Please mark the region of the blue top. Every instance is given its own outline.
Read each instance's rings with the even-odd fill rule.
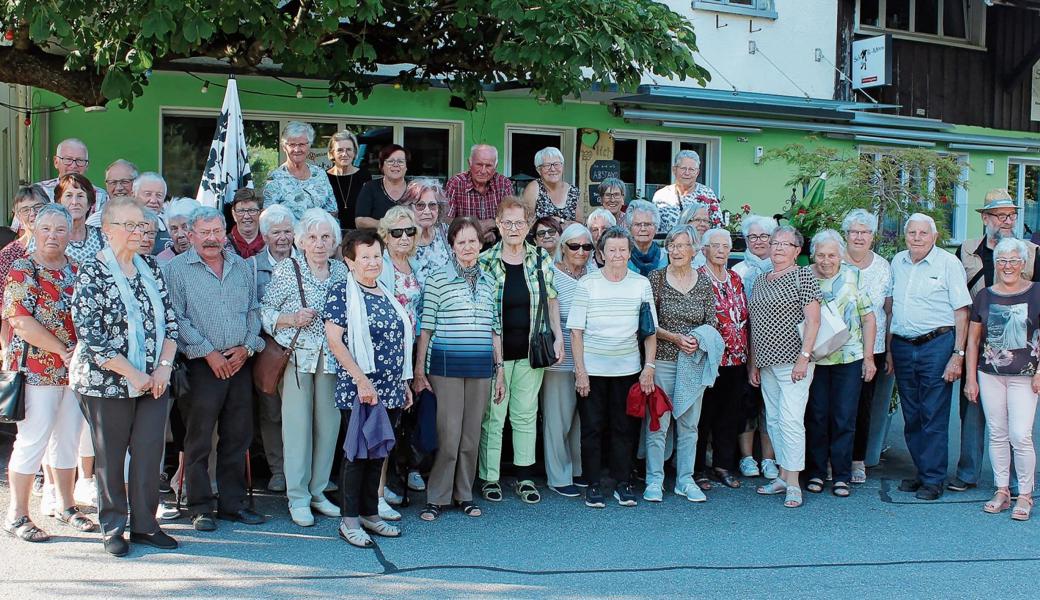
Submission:
[[[452,262],[433,274],[426,281],[422,308],[421,329],[433,332],[426,360],[427,375],[462,378],[490,378],[493,374],[493,357],[492,332],[501,334],[501,325],[495,284],[491,276],[484,271],[478,279],[475,291],[471,290],[469,283],[458,273]]]

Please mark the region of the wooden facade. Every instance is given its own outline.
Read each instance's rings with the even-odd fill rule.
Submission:
[[[893,82],[889,85],[869,89],[868,93],[881,103],[901,105],[897,114],[931,118],[962,125],[973,125],[1005,130],[1040,132],[1040,121],[1030,121],[1033,65],[1040,59],[1040,11],[1000,5],[986,8],[986,49],[972,49],[925,41],[893,39]],[[848,74],[851,68],[851,42],[855,37],[855,0],[841,0],[838,18],[837,58]],[[849,84],[836,80],[836,96],[840,99],[853,99],[853,93]],[[855,94],[858,100],[867,100],[860,94]]]

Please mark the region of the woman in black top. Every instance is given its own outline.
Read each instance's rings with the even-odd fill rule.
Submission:
[[[379,154],[379,162],[382,178],[370,181],[363,186],[358,198],[355,222],[357,228],[377,228],[379,221],[390,208],[402,203],[407,187],[405,177],[410,153],[400,145],[391,144],[382,148]]]
[[[335,133],[329,140],[328,156],[334,165],[326,171],[335,196],[339,221],[341,229],[349,230],[355,228],[355,217],[359,195],[363,185],[371,180],[371,175],[366,171],[360,169],[354,165],[359,149],[357,140],[353,133],[345,130]]]

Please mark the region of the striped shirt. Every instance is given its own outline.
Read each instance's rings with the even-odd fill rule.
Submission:
[[[570,372],[574,370],[574,364],[571,346],[570,333],[566,326],[568,315],[578,287],[579,280],[573,278],[554,263],[553,268],[555,285],[557,289],[561,323],[563,327],[564,359],[560,364],[547,367],[548,370]],[[594,260],[589,260],[587,273],[598,270]]]
[[[494,281],[486,272],[481,274],[474,293],[464,278],[457,273],[454,264],[449,264],[427,278],[422,303],[421,329],[433,332],[425,361],[427,374],[444,377],[467,378],[490,378],[493,374],[493,358],[492,333],[502,334]]]
[[[591,376],[612,377],[631,375],[641,371],[641,360],[637,337],[640,307],[643,302],[649,303],[656,326],[657,318],[651,286],[647,277],[628,271],[620,282],[611,282],[605,278],[601,270],[585,275],[579,282],[566,324],[567,329],[584,330],[583,337],[584,363],[586,372]]]

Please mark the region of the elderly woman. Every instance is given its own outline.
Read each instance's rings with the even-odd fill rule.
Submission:
[[[548,216],[537,219],[529,232],[530,242],[546,251],[550,256],[555,254],[562,229],[559,222],[555,217]]]
[[[632,241],[624,230],[615,227],[605,231],[599,242],[599,251],[606,258],[603,269],[589,273],[579,280],[566,324],[570,331],[575,374],[575,389],[581,399],[578,403],[581,426],[582,472],[587,474],[589,484],[585,493],[585,505],[594,508],[605,508],[600,478],[603,449],[609,436],[609,474],[617,483],[613,496],[621,506],[635,506],[637,502],[631,479],[634,450],[639,438],[640,420],[627,415],[627,397],[632,386],[637,383],[644,394],[653,393],[657,337],[654,333],[644,339],[645,363],[641,359],[637,335],[641,305],[648,302],[656,326],[657,320],[651,283],[643,276],[628,269]]]
[[[597,208],[590,213],[587,219],[586,225],[592,236],[593,244],[597,244],[600,237],[606,229],[619,225],[619,223],[613,214],[608,210],[604,208]],[[621,223],[627,225],[623,215]]]
[[[13,263],[18,260],[29,256],[28,249],[33,240],[32,229],[37,213],[50,202],[49,198],[43,188],[37,185],[20,187],[16,192],[12,201],[12,211],[21,224],[20,235],[16,240],[6,245],[0,252],[0,286],[6,285],[7,275]],[[10,337],[5,321],[4,333],[0,338],[0,343],[6,344]],[[0,301],[4,290],[0,287]]]
[[[523,200],[527,207],[528,212],[538,218],[549,216],[555,217],[565,226],[571,223],[584,221],[583,211],[580,200],[580,190],[563,179],[565,159],[561,151],[554,147],[546,147],[535,153],[534,164],[540,177],[528,184],[523,193]]]
[[[829,464],[833,479],[832,494],[846,498],[850,493],[852,450],[861,382],[872,380],[876,372],[873,351],[876,327],[871,300],[860,286],[858,270],[841,262],[846,250],[844,241],[836,231],[825,228],[815,235],[810,244],[813,272],[818,278],[824,306],[842,318],[850,334],[845,344],[827,356],[817,360],[805,419],[809,461],[809,480],[805,488],[814,494],[822,491]]]
[[[169,202],[164,210],[165,219],[169,229],[172,245],[154,257],[161,267],[178,255],[188,250],[191,246],[188,221],[192,212],[201,205],[193,198],[182,197]]]
[[[505,398],[489,406],[483,422],[479,457],[480,477],[483,481],[482,494],[489,501],[502,501],[502,491],[499,482],[503,427],[508,412],[511,424],[516,481],[514,490],[523,502],[531,504],[541,501],[540,495],[533,481],[533,466],[536,456],[538,395],[544,372],[542,368],[533,368],[530,363],[531,337],[543,324],[538,320],[541,297],[545,297],[545,305],[554,339],[553,351],[558,362],[563,359],[564,349],[551,259],[543,249],[524,243],[530,216],[524,203],[516,197],[506,197],[499,205],[496,221],[502,240],[480,256],[481,270],[487,272],[495,282],[497,302],[502,324],[503,370]]]
[[[580,448],[580,423],[577,408],[573,361],[569,331],[564,330],[564,360],[546,369],[543,380],[542,392],[543,444],[547,482],[550,489],[565,497],[578,497],[580,493],[575,481],[583,484]],[[557,290],[561,322],[566,322],[580,278],[598,268],[592,258],[594,251],[591,232],[581,224],[573,223],[563,231],[554,256],[554,280]]]
[[[627,222],[625,218],[625,213],[627,209],[626,202],[626,188],[624,182],[620,179],[611,177],[604,180],[598,185],[597,192],[602,208],[609,212],[617,224],[623,227],[627,227]]]
[[[495,308],[495,282],[482,268],[478,260],[483,238],[478,221],[468,217],[459,217],[452,222],[447,234],[453,251],[450,262],[429,276],[424,294],[418,354],[414,372],[413,387],[415,391],[432,390],[438,397],[436,423],[438,448],[427,486],[427,505],[419,515],[424,521],[432,521],[438,518],[442,509],[454,501],[468,517],[480,517],[482,511],[472,500],[482,422],[491,397],[494,403],[501,402],[505,389],[503,372],[500,314]],[[494,396],[489,395],[493,380],[495,385]]]
[[[93,186],[84,176],[77,173],[69,173],[59,178],[54,197],[56,201],[67,209],[73,220],[66,252],[71,259],[78,264],[85,262],[93,257],[105,244],[100,228],[84,224],[95,202],[95,195]],[[34,249],[31,241],[29,252]]]
[[[699,239],[714,225],[710,217],[710,208],[708,204],[700,202],[690,202],[683,210],[678,219],[678,225],[692,225],[695,229]]]
[[[441,222],[442,210],[446,204],[443,188],[435,178],[418,178],[411,181],[406,190],[404,199],[412,208],[418,228],[415,257],[422,277],[426,277],[441,269],[451,261],[451,247],[447,239],[448,226]]]
[[[358,197],[363,185],[371,180],[371,175],[366,171],[355,166],[358,155],[359,147],[357,139],[353,133],[347,130],[337,132],[330,137],[328,145],[328,158],[333,164],[326,172],[335,197],[339,226],[343,229],[354,229]]]
[[[872,351],[874,363],[879,367],[886,365],[886,339],[892,307],[892,271],[889,262],[872,250],[878,223],[877,217],[864,209],[854,209],[848,213],[841,226],[845,233],[846,249],[844,261],[859,270],[859,287],[869,298],[872,305],[876,332]],[[881,369],[872,380],[862,382],[858,405],[852,454],[851,483],[857,484],[866,482],[866,464],[877,465],[887,432],[890,419],[889,411],[894,383],[894,374]]]
[[[669,230],[679,222],[679,216],[690,203],[697,202],[704,203],[710,207],[710,217],[713,222],[718,222],[719,202],[714,191],[709,187],[697,181],[700,172],[701,160],[699,154],[692,150],[681,150],[673,157],[672,168],[674,183],[664,187],[655,192],[652,201],[660,210],[660,227],[664,230]]]
[[[295,227],[295,244],[302,254],[302,260],[292,257],[277,264],[261,301],[261,315],[264,331],[283,347],[292,351],[280,388],[282,439],[291,441],[283,448],[283,465],[289,512],[294,523],[304,528],[315,524],[312,509],[326,516],[339,517],[341,511],[324,496],[330,475],[341,418],[332,400],[336,385],[335,370],[319,311],[324,308],[330,289],[347,278],[347,266],[333,257],[340,240],[340,230],[337,220],[320,208],[307,209]]]
[[[626,214],[628,225],[628,230],[634,242],[628,268],[646,277],[653,271],[668,266],[668,251],[654,242],[660,223],[660,215],[657,207],[653,204],[645,201],[635,200],[630,204]]]
[[[1012,519],[1023,521],[1030,519],[1036,460],[1032,434],[1040,383],[1037,352],[1040,340],[1037,315],[1040,311],[1040,287],[1023,277],[1024,264],[1032,256],[1023,242],[1013,238],[1005,238],[998,242],[993,252],[996,277],[993,286],[984,289],[976,295],[971,311],[966,360],[965,394],[972,403],[981,401],[989,431],[989,450],[997,490],[993,498],[982,507],[986,513],[997,514],[1011,508],[1012,501],[1009,489],[1009,474],[1013,450],[1019,490],[1011,515]]]
[[[398,144],[390,144],[381,149],[378,156],[381,178],[367,182],[362,187],[358,199],[355,221],[356,227],[376,229],[379,221],[391,207],[405,203],[407,165],[410,158],[410,152]]]
[[[703,479],[694,472],[703,391],[683,397],[675,397],[677,367],[680,353],[691,355],[699,349],[699,343],[693,332],[702,325],[716,326],[715,301],[710,281],[693,267],[692,260],[696,252],[694,244],[695,232],[691,226],[678,226],[668,233],[665,242],[671,260],[667,267],[651,272],[649,278],[658,320],[656,365],[654,381],[672,401],[672,410],[661,415],[658,420],[659,428],[656,432],[651,429],[652,419],[646,419],[646,486],[643,497],[646,501],[659,502],[663,500],[664,464],[666,458],[666,443],[674,420],[676,436],[676,476],[675,493],[693,502],[702,502],[707,499],[694,479]]]
[[[779,477],[756,490],[760,494],[769,495],[786,493],[784,505],[790,508],[800,507],[803,501],[799,480],[805,459],[805,433],[804,418],[814,367],[811,360],[820,323],[820,308],[821,294],[817,279],[810,268],[798,266],[796,261],[805,239],[791,226],[780,226],[773,232],[770,242],[773,271],[757,279],[749,300],[752,347],[752,355],[749,379],[752,385],[761,387],[764,399],[767,425],[780,467]],[[799,326],[804,320],[804,333],[799,333]]]
[[[414,331],[410,316],[396,299],[393,291],[378,282],[383,266],[383,243],[374,230],[357,230],[348,234],[343,251],[352,272],[346,279],[336,284],[328,296],[323,315],[329,347],[337,361],[337,384],[334,396],[336,404],[349,424],[340,487],[343,497],[342,517],[339,536],[356,547],[369,547],[374,544],[366,531],[385,537],[400,537],[401,529],[382,520],[378,513],[378,486],[387,448],[385,443],[373,446],[371,438],[381,438],[384,442],[393,440],[391,428],[403,408],[409,408],[412,402],[412,393],[408,383],[413,374],[412,364]],[[352,457],[350,435],[362,427],[367,430],[358,437],[367,440]],[[379,431],[370,431],[369,423],[383,421]],[[378,417],[383,411],[387,420]]]
[[[776,479],[779,475],[772,444],[767,429],[764,425],[764,405],[761,388],[747,384],[741,397],[744,414],[743,430],[738,437],[738,443],[741,454],[740,467],[741,474],[746,477],[756,477],[761,475],[770,480]],[[742,221],[742,229],[747,249],[744,253],[744,260],[734,265],[732,270],[741,278],[745,295],[749,295],[757,278],[761,275],[772,271],[770,238],[778,223],[774,219],[757,215],[750,215]],[[761,471],[753,455],[754,438],[757,431],[760,438],[762,460]]]
[[[12,495],[3,528],[15,537],[30,542],[42,542],[51,538],[29,518],[29,500],[35,474],[40,469],[45,453],[61,510],[54,516],[62,523],[84,532],[95,530],[96,525],[79,511],[74,500],[74,485],[83,418],[68,382],[68,364],[77,340],[69,307],[77,268],[65,253],[73,218],[62,205],[48,204],[38,213],[33,228],[33,238],[36,248],[28,257],[15,261],[7,276],[3,317],[10,322],[14,334],[4,369],[24,372],[25,419],[17,423],[17,432],[8,466],[8,480]]]
[[[745,416],[741,400],[747,384],[748,338],[748,308],[742,280],[728,265],[732,244],[730,233],[721,228],[707,230],[703,235],[703,254],[707,262],[698,272],[711,283],[717,330],[725,343],[725,347],[720,364],[718,378],[713,386],[705,391],[702,406],[697,456],[698,460],[697,471],[704,473],[709,439],[711,444],[713,473],[716,479],[732,489],[741,486],[734,473],[737,468],[738,436],[741,432]]]
[[[291,120],[281,132],[280,141],[282,149],[286,156],[286,161],[270,173],[264,187],[263,194],[265,208],[280,203],[288,208],[298,220],[308,208],[320,208],[334,215],[338,213],[334,192],[329,180],[321,168],[308,162],[309,154],[315,138],[315,132],[312,126],[306,123]]]
[[[142,232],[147,226],[142,209],[131,199],[119,196],[106,202],[101,225],[109,245],[79,268],[71,307],[78,340],[70,365],[70,381],[89,424],[95,449],[100,523],[106,551],[118,557],[128,553],[128,544],[123,537],[129,508],[130,541],[165,549],[177,548],[177,542],[160,530],[155,515],[159,500],[159,479],[168,407],[168,387],[178,338],[178,325],[161,272],[151,257],[138,255],[143,243]],[[124,479],[124,461],[129,450],[129,480]]]

